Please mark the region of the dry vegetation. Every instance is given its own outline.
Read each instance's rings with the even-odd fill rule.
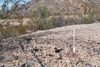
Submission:
[[[0,28],[0,36],[1,34],[0,38],[2,39],[6,38],[13,37],[24,34],[29,33],[26,31],[34,32],[39,30],[43,30],[59,27],[69,25],[76,24],[80,24],[84,23],[86,24],[90,23],[99,22],[100,20],[100,9],[99,9],[95,7],[90,3],[85,3],[83,7],[83,12],[81,12],[81,11],[77,13],[71,17],[69,16],[72,16],[67,13],[67,15],[65,15],[66,17],[67,16],[66,20],[65,18],[64,20],[65,16],[64,18],[64,15],[63,15],[57,14],[52,15],[51,13],[46,6],[40,6],[36,8],[38,9],[34,9],[31,16],[26,16],[24,17],[31,19],[27,21],[26,24],[23,24],[23,20],[22,22],[23,16],[21,15],[13,17],[11,16],[10,18],[19,20],[20,23],[21,24],[16,27],[12,25],[8,24],[10,23],[9,21],[5,23],[7,24],[5,25],[1,25]],[[51,17],[49,20],[48,18],[51,16]],[[81,19],[81,20],[79,19],[80,17]]]
[[[31,67],[55,67],[79,67],[98,67],[100,66],[99,61],[100,63],[100,35],[100,31],[98,31],[100,28],[100,23],[94,24],[89,24],[91,23],[100,22],[100,9],[95,7],[90,3],[84,3],[83,8],[83,12],[81,12],[81,11],[72,15],[70,13],[66,13],[65,15],[60,14],[62,13],[52,14],[46,6],[39,6],[35,9],[32,11],[31,15],[22,16],[21,14],[16,11],[13,11],[16,9],[12,9],[12,12],[13,12],[11,16],[7,16],[9,15],[9,12],[8,11],[3,13],[4,14],[0,14],[0,19],[1,17],[4,21],[0,25],[0,67],[8,66],[11,67],[17,66],[20,67],[26,67],[24,66]],[[73,41],[74,37],[73,33],[74,33],[73,29],[75,29],[75,43],[73,47]],[[19,24],[15,25],[14,23],[12,24],[10,23],[17,21],[18,21]],[[82,25],[75,25],[76,24],[84,24]],[[26,21],[26,23],[24,23],[24,18]],[[46,31],[38,31],[40,30],[44,30]],[[73,25],[74,26],[67,26],[69,25]],[[60,27],[62,28],[57,28],[55,27]],[[57,29],[52,29],[52,28],[55,28]],[[48,30],[46,29],[50,29],[52,30]],[[28,20],[25,19],[29,18],[28,19]],[[59,3],[58,6],[60,5]],[[5,9],[5,4],[4,7]],[[17,7],[16,10],[18,9]],[[64,27],[61,26],[66,26]],[[27,33],[32,33],[30,34]],[[22,34],[27,34],[25,35]],[[21,36],[18,35],[23,35]],[[74,1],[76,0],[72,0]],[[75,48],[75,52],[74,50]]]
[[[100,17],[99,19],[100,13],[100,9],[99,9],[95,7],[90,3],[85,3],[83,7],[83,12],[79,12],[79,16],[81,17],[82,21],[82,23],[86,23],[86,24],[90,23],[94,23],[95,21],[99,21]]]

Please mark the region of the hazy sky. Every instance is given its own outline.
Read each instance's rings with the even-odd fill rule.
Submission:
[[[4,1],[0,0],[0,8],[1,10],[1,5],[4,3],[2,2]],[[23,0],[27,2],[32,0],[25,0]],[[11,5],[13,4],[9,4],[9,8]],[[20,4],[25,4],[23,2]]]

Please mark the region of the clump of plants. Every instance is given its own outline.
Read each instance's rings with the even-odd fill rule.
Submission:
[[[26,23],[27,27],[28,29],[32,31],[35,31],[33,29],[34,25],[32,21],[33,20],[27,20],[27,23],[26,21],[27,24]]]
[[[10,24],[9,20],[5,25],[1,25],[0,28],[0,38],[3,39],[11,37],[14,37],[22,34],[26,34],[28,29],[27,25],[23,25],[22,23],[17,27],[15,29],[15,26]]]
[[[85,3],[83,6],[83,12],[79,12],[78,15],[81,17],[82,23],[88,24],[89,23],[94,23],[97,19],[97,14],[100,13],[96,7],[95,7],[90,3]]]
[[[19,35],[20,34],[21,35],[22,34],[26,34],[26,32],[28,29],[27,25],[23,25],[22,22],[16,29]]]
[[[10,25],[10,24],[9,20],[5,25],[1,25],[0,28],[0,36],[3,40],[3,38],[7,38],[11,37],[16,36],[15,32],[16,34],[16,31],[13,25]]]
[[[97,13],[96,18],[97,16],[97,21],[100,22],[100,9],[97,9]]]
[[[24,18],[20,12],[17,11],[22,9],[19,9],[19,6],[20,2],[25,2],[22,0],[17,0],[15,1],[11,0],[7,1],[9,0],[4,0],[0,10],[0,19],[3,19],[3,21],[4,22],[0,23],[0,38],[2,39],[6,38],[13,37],[23,34],[25,34],[28,28],[27,29],[27,25],[23,25],[22,22],[19,26],[15,27],[15,26],[10,24],[10,21],[7,20],[19,20],[17,21],[21,22],[23,18]],[[11,4],[12,2],[12,5],[10,9],[9,9],[8,5]],[[24,6],[23,7],[24,9]]]
[[[46,20],[50,15],[50,13],[47,7],[45,6],[39,6],[39,8],[38,6],[36,10],[33,10],[33,14],[32,12],[33,18],[31,19],[34,25],[33,28],[34,26],[35,31],[40,30],[44,30],[45,29],[45,25],[46,25],[48,21]]]

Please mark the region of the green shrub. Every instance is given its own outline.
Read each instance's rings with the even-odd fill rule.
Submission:
[[[48,16],[49,18],[50,14],[50,13],[47,7],[45,6],[41,6],[37,7],[37,8],[35,11],[34,9],[32,15],[33,13],[33,19],[32,19],[34,26],[35,31],[40,30],[45,30],[45,25],[47,24],[47,20],[46,20]]]
[[[46,18],[50,16],[50,13],[47,7],[45,6],[41,6],[37,7],[37,13],[39,13],[38,17],[42,18],[42,19]]]

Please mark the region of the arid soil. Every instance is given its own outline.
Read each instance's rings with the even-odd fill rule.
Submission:
[[[57,28],[48,30],[34,32],[30,34],[22,35],[17,37],[0,40],[0,67],[100,67],[100,23],[95,23],[93,24],[88,24],[78,25],[74,25],[62,27]]]

